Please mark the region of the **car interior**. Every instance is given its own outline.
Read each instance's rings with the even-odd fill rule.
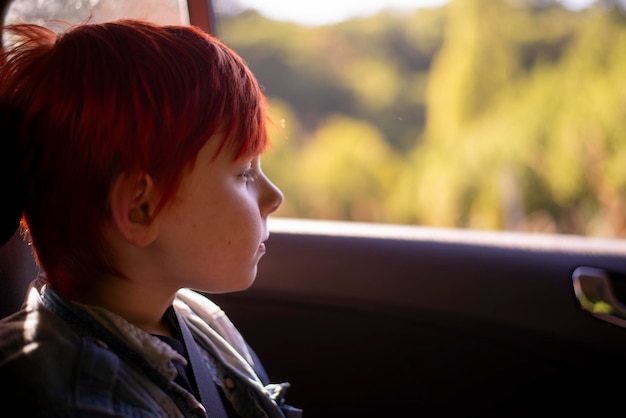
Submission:
[[[305,417],[393,417],[438,416],[505,417],[612,413],[623,405],[622,378],[626,369],[626,244],[622,240],[542,233],[502,232],[358,222],[286,218],[270,218],[271,235],[254,284],[246,291],[208,296],[222,307],[262,360],[272,380],[290,382],[287,403],[303,409]],[[6,316],[19,309],[30,281],[37,275],[37,267],[27,242],[18,233],[0,249],[0,316]],[[190,22],[210,32],[216,25],[212,1],[187,1]],[[5,13],[10,1],[1,0]]]

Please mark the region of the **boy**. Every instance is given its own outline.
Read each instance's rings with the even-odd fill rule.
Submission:
[[[99,24],[78,25],[59,35],[40,26],[25,24],[4,27],[15,41],[0,61],[0,143],[3,167],[10,167],[14,180],[7,188],[12,194],[1,230],[14,231],[19,222],[28,233],[42,274],[32,284],[22,310],[0,322],[0,378],[7,387],[0,391],[4,410],[19,411],[18,416],[127,417],[298,417],[301,411],[284,404],[285,384],[270,384],[257,357],[221,310],[198,292],[219,293],[245,289],[252,284],[268,238],[267,219],[280,205],[284,196],[261,171],[259,158],[267,146],[265,100],[253,75],[234,51],[196,28],[184,26],[160,26],[138,20],[123,20]]]

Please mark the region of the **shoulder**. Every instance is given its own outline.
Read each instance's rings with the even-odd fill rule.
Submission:
[[[0,404],[8,410],[12,409],[21,411],[22,416],[37,417],[86,417],[111,416],[162,417],[166,416],[130,365],[124,363],[116,353],[101,340],[77,334],[67,323],[43,306],[22,310],[0,321]]]
[[[25,308],[7,317],[0,320],[0,367],[4,368],[10,363],[18,361],[22,358],[28,358],[32,363],[41,360],[43,356],[52,368],[59,362],[49,360],[53,358],[60,361],[65,357],[72,358],[74,353],[79,349],[81,339],[66,323],[44,307],[40,306],[36,308],[31,307]],[[53,355],[61,355],[61,358],[51,357]]]
[[[0,382],[6,386],[0,393],[0,399],[3,405],[16,405],[23,411],[28,411],[29,415],[55,416],[55,409],[68,408],[71,403],[72,393],[72,380],[82,349],[81,339],[61,320],[45,309],[36,309],[28,308],[20,311],[0,321]]]

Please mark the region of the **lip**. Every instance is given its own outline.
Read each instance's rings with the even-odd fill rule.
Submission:
[[[258,248],[261,253],[265,253],[266,251],[266,242],[269,238],[269,233],[260,243]]]
[[[259,248],[259,252],[264,253],[266,252],[266,242],[269,237],[266,237],[259,245],[258,250]]]

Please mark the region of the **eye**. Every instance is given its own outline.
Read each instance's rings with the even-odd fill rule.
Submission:
[[[253,167],[249,167],[242,173],[240,175],[245,181],[247,183],[251,183],[255,181],[260,175],[258,171],[254,168]]]

